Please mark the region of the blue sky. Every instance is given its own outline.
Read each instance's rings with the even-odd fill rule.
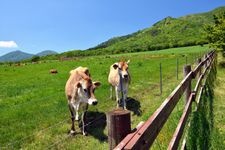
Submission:
[[[125,35],[150,26],[156,22],[168,16],[177,17],[190,14],[209,11],[220,6],[225,6],[225,0],[0,0],[0,56],[11,51],[20,50],[30,53],[36,53],[45,50],[53,50],[60,52],[76,49],[86,49],[92,47],[113,37],[118,36]]]

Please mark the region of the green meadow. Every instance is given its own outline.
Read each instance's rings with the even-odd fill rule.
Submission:
[[[201,57],[209,50],[208,46],[193,46],[156,51],[135,53],[77,58],[67,61],[60,61],[56,60],[42,61],[36,64],[29,63],[23,66],[10,66],[7,64],[0,65],[0,149],[93,149],[98,149],[103,150],[108,149],[106,118],[106,113],[116,108],[116,101],[109,99],[109,85],[107,81],[110,65],[120,60],[130,60],[129,69],[132,80],[129,89],[128,95],[129,99],[128,104],[128,108],[131,112],[132,129],[141,121],[146,121],[151,114],[155,111],[179,83],[183,77],[183,67],[186,63],[195,65],[197,58]],[[103,84],[95,91],[95,95],[99,102],[97,106],[89,106],[88,113],[88,131],[89,135],[85,137],[80,133],[72,137],[68,135],[71,123],[70,116],[64,91],[65,84],[69,76],[69,71],[79,66],[88,67],[90,71],[93,81],[99,81]],[[152,149],[166,149],[169,142],[175,129],[180,116],[183,110],[183,100],[181,99],[153,145]],[[159,74],[159,64],[162,63],[162,71],[163,93],[160,95]],[[58,74],[50,74],[49,70],[54,68],[58,70]],[[179,63],[178,68],[178,80],[177,77],[177,59]],[[76,129],[80,132],[78,128],[78,123],[76,123]]]
[[[224,77],[225,73],[225,69],[224,65],[222,66],[219,64],[225,64],[225,60],[220,53],[218,56],[218,63],[216,80],[214,85],[214,89],[212,93],[213,97],[213,101],[211,102],[213,106],[211,111],[213,115],[212,114],[211,121],[208,122],[210,122],[212,127],[210,128],[209,129],[211,136],[209,139],[210,147],[212,149],[225,149],[225,116],[224,118],[225,110],[225,102],[224,104],[225,96],[225,79]],[[206,117],[210,118],[209,115]]]

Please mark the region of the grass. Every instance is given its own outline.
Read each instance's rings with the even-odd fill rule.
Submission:
[[[225,149],[225,115],[224,117],[225,111],[225,104],[224,99],[225,95],[224,90],[225,92],[225,80],[224,76],[225,72],[225,68],[219,67],[218,67],[216,83],[215,83],[216,85],[214,89],[215,100],[214,101],[214,117],[214,127],[212,133],[211,142],[211,149]],[[225,60],[220,54],[218,58],[218,63],[219,63]]]
[[[0,126],[0,148],[5,149],[93,149],[94,147],[98,149],[108,149],[106,124],[105,119],[105,114],[116,107],[116,102],[109,99],[109,86],[107,82],[108,71],[111,64],[121,59],[130,59],[131,61],[129,68],[132,76],[132,82],[129,89],[129,95],[132,99],[132,103],[129,104],[132,115],[132,129],[141,121],[146,119],[159,107],[164,100],[182,79],[182,68],[186,61],[186,56],[188,63],[193,64],[209,47],[197,47],[191,47],[171,49],[152,52],[133,53],[107,56],[100,56],[80,58],[68,61],[50,61],[37,64],[28,64],[25,66],[13,66],[1,65],[0,68]],[[91,120],[103,116],[99,120],[89,125],[89,136],[85,137],[78,133],[75,137],[69,137],[67,132],[70,128],[70,115],[67,107],[67,103],[64,92],[64,87],[69,75],[69,71],[79,66],[87,66],[90,70],[93,80],[97,80],[102,82],[102,86],[96,90],[96,96],[99,101],[98,106],[89,106],[88,117]],[[180,101],[175,110],[163,129],[152,148],[155,149],[166,148],[172,135],[183,109],[183,101]],[[162,62],[163,76],[163,94],[159,95],[159,63]],[[177,57],[179,60],[179,80],[176,79],[176,63]],[[59,73],[54,75],[48,73],[51,68],[56,68]],[[137,110],[141,115],[137,115]]]
[[[214,113],[213,109],[214,99],[214,93],[213,88],[215,84],[216,71],[213,67],[208,74],[207,77],[200,101],[198,105],[198,109],[197,111],[193,111],[190,124],[190,128],[188,132],[188,140],[187,145],[188,149],[209,149],[211,143],[210,141],[211,133],[213,129],[214,121],[213,113]]]
[[[223,114],[225,113],[224,104],[224,89],[225,82],[224,77],[225,69],[219,65],[224,59],[219,53],[218,61],[219,63],[217,66],[217,70],[214,69],[210,72],[206,81],[205,87],[203,91],[203,94],[200,100],[198,111],[194,111],[192,114],[190,127],[188,131],[187,149],[205,149],[203,150],[211,149],[225,149],[225,126],[224,128],[225,120]]]

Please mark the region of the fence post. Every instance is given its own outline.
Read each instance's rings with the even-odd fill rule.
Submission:
[[[131,126],[130,111],[121,109],[116,109],[107,113],[107,119],[108,135],[109,149],[111,150],[116,147],[119,142],[123,140],[126,136],[128,134],[131,132]]]
[[[188,100],[191,93],[191,81],[192,80],[188,81],[188,84],[186,89],[184,93],[185,99],[185,106],[186,104],[188,101]],[[183,69],[184,77],[186,77],[191,71],[191,65],[185,65]]]
[[[176,75],[178,81],[179,68],[179,59],[177,57],[176,64]]]
[[[199,71],[198,78],[199,78],[202,73],[202,66]],[[197,61],[197,65],[199,65],[201,63],[201,59],[200,57]]]
[[[160,61],[160,95],[162,95],[162,65]]]
[[[214,64],[215,72],[217,72],[217,66],[216,68],[217,64],[217,52],[214,52]]]
[[[208,59],[205,63],[205,68],[207,68],[208,64]],[[207,58],[207,54],[205,54],[204,58],[205,56],[205,60]]]

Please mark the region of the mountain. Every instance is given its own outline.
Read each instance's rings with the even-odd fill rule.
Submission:
[[[33,58],[33,54],[26,53],[19,50],[15,51],[14,51],[6,54],[0,57],[0,62],[14,62],[22,60],[31,58],[32,56]]]
[[[49,55],[58,54],[57,52],[50,50],[47,50],[43,51],[39,53],[38,53],[35,55],[42,57],[40,56],[45,56]]]
[[[173,47],[184,46],[195,45],[207,43],[206,36],[204,30],[204,26],[208,24],[214,24],[213,16],[217,14],[225,11],[225,7],[221,7],[209,12],[197,14],[189,15],[177,18],[167,17],[160,21],[154,24],[153,26],[139,31],[125,36],[114,38],[102,43],[95,47],[89,50],[99,50],[101,49],[106,51],[110,51],[114,53],[118,53],[116,51],[123,52],[144,51],[161,49]]]
[[[0,62],[15,62],[31,58],[34,56],[41,56],[39,57],[51,55],[58,54],[57,52],[49,50],[46,50],[36,54],[31,54],[23,52],[19,50],[11,52],[10,52],[0,57]]]
[[[219,15],[217,14],[225,13],[225,5],[224,7],[220,7],[208,12],[183,16],[178,18],[174,18],[169,16],[157,22],[150,27],[135,32],[130,34],[118,37],[114,37],[96,46],[83,51],[81,50],[75,50],[69,51],[58,55],[51,55],[55,53],[51,51],[45,51],[35,55],[41,56],[49,55],[53,56],[47,56],[42,59],[64,59],[68,57],[77,57],[84,56],[101,55],[114,54],[132,52],[148,51],[157,50],[168,48],[178,47],[207,44],[206,36],[207,36],[204,30],[205,26],[209,24],[214,24],[214,15]],[[20,53],[18,51],[16,52],[20,54],[10,53],[0,57],[0,61],[16,61],[29,58],[31,54],[26,55],[22,52]]]
[[[149,51],[162,49],[176,47],[207,44],[206,35],[204,29],[205,25],[210,24],[214,24],[214,15],[225,12],[225,7],[219,7],[209,12],[189,15],[177,18],[170,17],[170,16],[163,19],[157,22],[150,27],[138,31],[127,35],[112,38],[92,48],[90,48],[84,51],[72,51],[61,54],[66,57],[71,56],[77,56],[96,55],[113,54],[129,52]]]

